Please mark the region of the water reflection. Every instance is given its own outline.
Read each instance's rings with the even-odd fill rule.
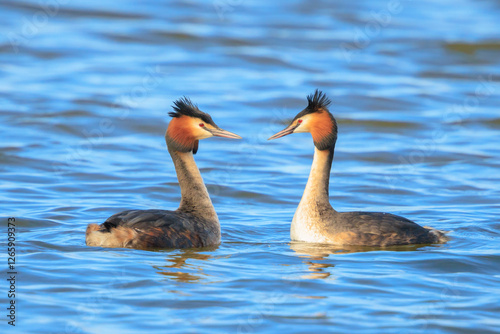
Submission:
[[[376,251],[415,251],[429,245],[406,245],[402,246],[380,247],[354,246],[339,246],[327,244],[306,243],[298,242],[293,242],[289,244],[291,249],[297,253],[299,257],[304,259],[303,263],[307,265],[310,272],[306,275],[300,277],[304,279],[325,279],[331,276],[331,268],[336,266],[333,264],[323,262],[331,255],[347,254],[354,253]]]
[[[203,272],[203,266],[195,264],[199,261],[191,261],[194,260],[200,260],[205,261],[213,257],[210,252],[217,250],[218,246],[215,247],[203,248],[203,250],[190,249],[186,250],[181,250],[177,253],[168,254],[166,261],[172,264],[161,266],[153,266],[157,271],[157,273],[175,281],[186,283],[196,283],[209,275]]]

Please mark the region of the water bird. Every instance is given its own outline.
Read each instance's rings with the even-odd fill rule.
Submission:
[[[221,239],[221,232],[219,220],[193,156],[198,150],[200,140],[215,136],[227,138],[242,139],[238,135],[222,129],[215,124],[210,115],[202,111],[186,97],[175,100],[172,107],[174,111],[169,113],[172,118],[168,126],[165,136],[167,147],[174,164],[181,192],[181,200],[179,208],[174,211],[153,209],[149,210],[129,210],[118,213],[110,217],[103,224],[89,224],[86,231],[86,245],[91,246],[147,249],[156,248],[181,248],[204,247],[218,245]]]
[[[313,94],[307,96],[308,106],[296,115],[289,126],[269,138],[269,140],[276,139],[294,133],[310,132],[315,146],[312,167],[303,195],[292,220],[290,234],[292,241],[341,245],[364,246],[381,246],[443,243],[448,240],[444,232],[430,227],[423,227],[406,218],[392,214],[375,212],[337,212],[329,202],[329,181],[335,146],[337,139],[337,123],[328,108],[332,101],[323,92],[317,89]]]

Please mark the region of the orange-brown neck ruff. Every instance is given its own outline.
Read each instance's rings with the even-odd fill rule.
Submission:
[[[190,127],[189,118],[188,116],[174,117],[170,122],[167,130],[166,137],[167,144],[169,148],[179,152],[189,152],[194,150],[196,144],[196,140],[192,133],[192,131]]]
[[[336,142],[337,136],[337,125],[335,120],[329,112],[325,110],[321,110],[321,111],[314,113],[310,123],[310,130],[315,146],[320,150],[324,150],[334,148]]]

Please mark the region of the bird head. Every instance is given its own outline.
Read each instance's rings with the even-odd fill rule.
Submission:
[[[215,136],[227,138],[240,139],[242,138],[235,134],[220,128],[216,125],[209,114],[203,112],[186,96],[175,101],[172,107],[174,111],[169,113],[172,118],[167,129],[165,136],[168,148],[180,152],[192,152],[196,155],[199,140]]]
[[[276,139],[293,133],[299,133],[308,132],[312,135],[315,146],[320,150],[324,150],[334,148],[337,138],[337,124],[335,119],[328,109],[328,107],[331,103],[331,100],[322,92],[317,89],[313,94],[307,96],[308,106],[294,117],[290,125],[283,130],[270,137],[268,140]]]

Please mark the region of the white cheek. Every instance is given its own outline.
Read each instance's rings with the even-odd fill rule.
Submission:
[[[301,133],[308,132],[301,124],[300,126],[296,128],[293,132],[294,133]]]
[[[294,133],[303,133],[310,132],[307,120],[303,120],[303,121],[294,131]]]
[[[196,138],[199,139],[204,139],[209,138],[213,136],[210,132],[201,128],[199,128],[198,132],[197,130],[197,134]]]

